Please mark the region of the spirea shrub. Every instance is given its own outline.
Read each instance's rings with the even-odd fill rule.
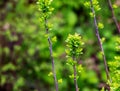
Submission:
[[[82,50],[83,52],[83,47],[84,43],[82,38],[79,34],[75,33],[74,35],[69,34],[67,39],[66,40],[66,47],[67,47],[66,51],[68,62],[66,63],[72,66],[73,66],[73,74],[69,76],[70,78],[74,79],[74,83],[76,91],[79,91],[78,84],[77,85],[77,80],[79,77],[80,76],[76,73],[81,72],[82,69],[83,71],[82,65],[79,65],[77,62],[77,57],[78,57],[83,53]]]

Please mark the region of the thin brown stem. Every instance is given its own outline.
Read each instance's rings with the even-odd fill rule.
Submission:
[[[100,51],[101,50],[104,62],[105,69],[107,80],[110,80],[111,81],[109,73],[107,64],[105,55],[104,50],[102,45],[101,40],[98,29],[96,16],[95,15],[95,11],[93,6],[93,2],[94,1],[90,0],[91,8],[91,10],[94,16],[93,19],[94,17],[94,21],[95,31],[98,41],[100,47]]]
[[[108,1],[108,5],[112,15],[113,20],[116,26],[119,33],[120,33],[120,27],[115,16],[114,11],[112,5],[111,0],[106,0]]]
[[[74,75],[74,83],[76,91],[79,91],[77,82],[77,78],[75,77],[77,77],[76,64],[73,65]],[[73,57],[73,60],[76,61],[75,57]]]
[[[49,35],[48,37],[49,49],[52,62],[52,69],[54,81],[55,86],[56,90],[56,91],[60,91],[58,89],[58,83],[55,70],[55,65],[54,60],[52,47],[52,43]],[[45,24],[46,34],[49,34],[49,30],[47,24],[47,19],[45,17]]]

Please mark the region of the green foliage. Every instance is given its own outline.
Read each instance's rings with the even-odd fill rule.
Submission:
[[[79,34],[75,33],[74,35],[69,34],[68,38],[66,40],[67,46],[66,44],[67,47],[66,52],[68,57],[77,57],[81,54],[82,54],[83,49],[83,45],[84,43],[81,36]]]
[[[102,62],[103,61],[101,55],[98,51],[99,49],[97,43],[98,43],[94,34],[92,25],[93,25],[92,19],[91,19],[89,14],[90,10],[89,11],[90,3],[87,4],[88,8],[84,7],[84,0],[52,0],[54,1],[46,0],[47,7],[43,2],[44,0],[40,0],[38,4],[36,5],[36,0],[0,0],[0,58],[0,73],[1,79],[0,77],[1,82],[0,87],[4,87],[7,83],[11,83],[16,91],[32,91],[36,90],[47,91],[54,91],[54,83],[52,77],[48,75],[51,70],[51,63],[49,55],[47,37],[50,36],[52,40],[54,52],[53,55],[55,58],[57,76],[60,83],[59,87],[60,91],[74,91],[73,79],[71,81],[68,74],[73,74],[73,70],[71,66],[78,63],[82,63],[81,68],[77,67],[78,77],[79,75],[78,84],[81,91],[99,91],[98,86],[101,80],[98,76],[96,76],[97,72],[93,71],[95,67],[95,69],[100,70],[100,74],[102,77],[102,83],[105,79],[104,72],[104,68]],[[108,62],[114,62],[109,65],[110,70],[115,69],[111,73],[111,77],[114,77],[114,82],[118,84],[117,80],[118,76],[113,74],[116,68],[119,63],[114,57],[119,57],[119,45],[116,52],[115,45],[115,40],[120,40],[116,37],[117,33],[115,32],[116,28],[111,18],[110,19],[111,15],[109,9],[105,0],[97,0],[99,5],[101,9],[99,12],[96,12],[98,21],[104,25],[98,24],[100,31],[101,37],[104,38],[100,40],[103,41],[103,45]],[[68,34],[74,34],[75,32],[82,35],[85,43],[84,48],[84,55],[80,56],[80,59],[78,58],[77,62],[74,62],[72,58],[69,58],[67,62],[68,65],[66,67],[65,56],[66,56],[64,51],[65,49],[65,40]],[[118,22],[120,21],[119,12],[120,6],[117,2],[120,0],[113,0],[115,13],[117,18]],[[47,25],[50,31],[50,35],[46,35],[43,26],[44,26],[43,21],[44,17],[48,18],[48,23]],[[89,60],[92,60],[91,64],[87,64]],[[88,71],[92,66],[93,68],[92,71]],[[35,8],[41,8],[40,11]],[[41,10],[42,7],[45,11]],[[96,7],[100,8],[96,4]],[[90,16],[93,16],[92,12]],[[96,64],[93,63],[95,60]],[[54,8],[54,13],[53,10],[53,6]],[[98,69],[96,66],[97,63]],[[53,18],[49,18],[50,16]],[[114,65],[112,68],[113,63]],[[51,30],[52,27],[52,32]],[[104,40],[105,37],[105,42]]]
[[[10,70],[16,70],[16,67],[11,63],[7,63],[9,64],[4,65],[4,67],[2,67],[2,71],[4,72]]]
[[[101,90],[102,91],[104,91],[105,90],[103,86]]]
[[[120,89],[120,84],[119,86],[120,82],[120,56],[115,56],[113,61],[109,62],[110,70],[112,79],[112,83],[111,84],[108,80],[108,82],[110,85],[111,91],[119,91]],[[120,44],[120,39],[118,36],[117,40],[117,44],[116,42],[117,46],[116,48],[118,52],[120,52],[119,48]]]
[[[13,89],[14,89],[14,91],[16,91],[16,90],[19,91],[20,88],[25,85],[25,83],[24,78],[20,77],[19,77],[15,83],[15,85]]]
[[[49,16],[49,14],[50,16],[53,10],[54,10],[51,6],[51,4],[52,0],[38,0],[37,5],[38,3],[39,11],[41,12],[41,16],[44,18],[50,17]]]
[[[117,41],[116,46],[117,51],[120,51],[120,38],[119,37],[115,40]]]
[[[99,1],[97,0],[93,0],[93,6],[95,10],[96,11],[102,10],[101,9],[99,3]],[[85,1],[84,6],[88,8],[90,8],[90,1]]]

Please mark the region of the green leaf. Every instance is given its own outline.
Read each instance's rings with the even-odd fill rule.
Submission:
[[[15,70],[16,70],[16,67],[11,63],[9,63],[7,64],[2,67],[2,71]]]

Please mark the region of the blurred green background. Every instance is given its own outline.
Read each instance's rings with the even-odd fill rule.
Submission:
[[[51,72],[51,63],[48,45],[47,39],[45,36],[45,31],[39,19],[41,15],[36,6],[36,0],[0,0],[0,91],[54,91],[54,83],[53,78],[48,76],[49,72]],[[57,42],[53,43],[53,48],[55,60],[55,66],[58,80],[62,78],[63,82],[59,84],[59,91],[75,91],[74,85],[73,83],[73,79],[69,78],[73,71],[71,66],[66,65],[65,41],[69,33],[73,34],[76,32],[83,36],[85,43],[84,49],[84,53],[79,59],[79,64],[82,64],[85,70],[79,74],[80,76],[78,80],[78,84],[81,91],[100,91],[100,88],[105,85],[106,77],[102,58],[96,36],[95,36],[93,20],[89,14],[90,10],[84,6],[84,0],[53,0],[52,5],[55,9],[52,15],[48,21],[53,24],[52,30],[50,30],[52,37],[57,36]],[[104,28],[99,30],[101,37],[105,38],[105,42],[103,44],[107,61],[113,61],[115,55],[120,55],[115,48],[115,41],[118,34],[114,23],[111,17],[111,13],[109,10],[106,0],[98,0],[101,8],[100,12],[96,12],[97,18],[98,21],[104,23]],[[120,26],[120,0],[112,0],[112,3],[119,5],[115,10],[115,14],[117,19]]]

